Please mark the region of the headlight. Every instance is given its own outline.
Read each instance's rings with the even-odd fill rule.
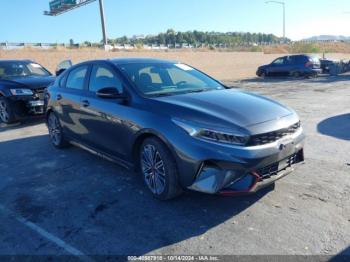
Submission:
[[[194,126],[194,125],[187,122],[181,120],[173,119],[172,121],[177,125],[183,129],[190,135],[194,137],[214,142],[221,143],[244,146],[248,141],[250,137],[242,134],[234,134],[229,132],[216,130]]]
[[[33,95],[33,94],[32,90],[28,89],[10,89],[10,91],[12,94],[12,95],[16,96],[20,96]]]

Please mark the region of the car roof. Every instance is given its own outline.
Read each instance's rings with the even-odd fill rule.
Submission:
[[[111,62],[115,64],[122,64],[139,63],[178,63],[178,61],[168,60],[161,59],[147,58],[114,58],[112,59],[107,59]]]
[[[294,55],[289,55],[289,57],[297,57],[298,56],[310,58],[317,57],[317,55],[307,54],[296,54]]]
[[[80,66],[89,65],[95,63],[99,63],[104,62],[111,63],[115,65],[135,64],[138,63],[142,64],[143,63],[147,64],[152,63],[156,64],[157,63],[162,63],[166,64],[168,63],[172,64],[176,63],[180,63],[179,61],[171,60],[160,59],[150,58],[112,58],[110,59],[101,59],[89,60],[78,63],[69,68],[69,70],[73,70],[78,67]]]
[[[26,59],[0,59],[0,62],[33,62],[32,60]]]
[[[134,64],[139,63],[143,64],[142,63],[148,64],[146,63],[165,63],[163,64],[171,63],[179,63],[178,61],[172,60],[157,59],[151,58],[112,58],[110,59],[103,59],[89,60],[78,63],[72,66],[72,68],[75,68],[79,66],[88,65],[92,63],[106,62],[111,63],[117,65]]]

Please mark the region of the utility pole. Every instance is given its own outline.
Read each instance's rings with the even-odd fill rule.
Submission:
[[[286,40],[286,18],[285,20],[286,16],[286,7],[285,9],[286,5],[285,2],[279,1],[267,1],[265,2],[266,4],[273,3],[277,4],[282,5],[283,9],[283,42],[287,41]]]
[[[99,0],[100,11],[101,19],[102,28],[103,38],[104,47],[106,47],[108,45],[108,41],[107,36],[105,22],[104,9],[104,5],[103,0]]]

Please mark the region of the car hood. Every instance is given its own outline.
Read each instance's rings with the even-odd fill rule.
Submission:
[[[179,107],[188,109],[187,112],[181,112],[182,115],[185,114],[182,118],[195,121],[206,122],[207,125],[209,120],[214,127],[221,121],[225,125],[229,123],[241,127],[248,127],[273,120],[277,120],[284,117],[295,114],[292,110],[270,99],[250,93],[234,90],[218,90],[199,93],[192,93],[156,98],[156,99]]]
[[[23,88],[23,87],[31,89],[39,89],[48,87],[50,84],[54,82],[55,78],[56,77],[51,76],[41,77],[33,76],[29,76],[31,77],[15,77],[7,79],[0,79],[0,83],[5,86],[8,86],[16,88]]]
[[[261,69],[271,66],[269,65],[271,64],[265,64],[267,65],[263,65],[258,68]]]

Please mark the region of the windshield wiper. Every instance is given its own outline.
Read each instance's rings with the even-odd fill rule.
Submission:
[[[201,88],[203,89],[200,89],[190,90],[185,93],[199,93],[214,90],[210,88]]]
[[[168,92],[166,93],[161,93],[155,94],[151,94],[150,97],[157,97],[170,96],[175,94],[172,92]]]
[[[199,89],[184,91],[173,92],[169,92],[154,94],[150,94],[151,97],[160,97],[167,96],[178,95],[190,93],[199,93],[201,92],[212,91],[216,89],[208,88],[201,88],[203,89]]]

